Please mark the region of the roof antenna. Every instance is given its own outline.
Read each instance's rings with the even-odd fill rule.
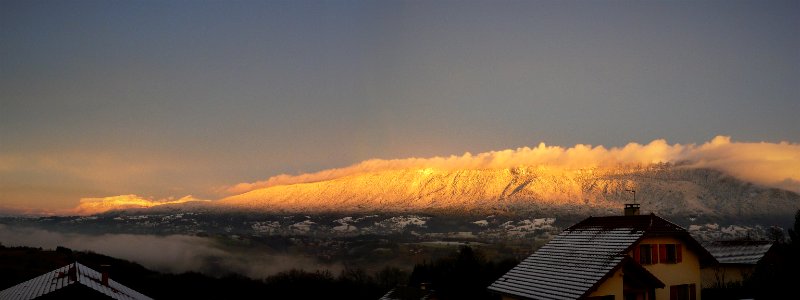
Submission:
[[[629,204],[625,204],[624,212],[624,216],[631,216],[640,215],[640,205],[636,203],[636,191],[632,189],[626,189],[625,191],[634,193],[633,194],[633,203]]]
[[[633,204],[636,204],[636,191],[632,189],[627,189],[624,191],[632,192],[633,194]]]

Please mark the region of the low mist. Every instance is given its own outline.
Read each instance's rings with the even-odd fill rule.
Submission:
[[[179,273],[193,271],[218,276],[234,273],[257,279],[264,278],[273,274],[291,269],[318,270],[326,269],[336,273],[343,268],[338,264],[324,264],[317,262],[312,258],[302,256],[253,250],[249,251],[235,251],[227,249],[211,238],[182,235],[157,236],[153,235],[113,234],[92,235],[71,233],[63,233],[31,228],[18,228],[0,224],[0,242],[5,246],[25,246],[52,249],[61,246],[80,251],[89,251],[135,262],[153,270],[170,273]]]

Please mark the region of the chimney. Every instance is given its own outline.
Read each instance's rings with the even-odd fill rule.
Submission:
[[[625,204],[624,212],[624,216],[631,216],[640,215],[640,204],[634,203],[630,204]]]
[[[625,204],[624,212],[624,216],[631,216],[640,215],[640,204],[636,204],[636,191],[632,189],[626,189],[625,191],[633,193],[633,203],[629,204]]]
[[[109,277],[109,273],[110,265],[106,264],[102,264],[104,265],[100,265],[101,275],[101,282],[104,286],[108,286]]]
[[[77,275],[76,264],[72,263],[74,264],[71,264],[67,272],[68,280],[71,281],[77,281]]]

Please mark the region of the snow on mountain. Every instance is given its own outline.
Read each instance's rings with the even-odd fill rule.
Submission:
[[[581,169],[570,169],[542,166],[520,166],[515,168],[450,170],[429,168],[376,171],[315,182],[270,186],[226,198],[215,203],[222,208],[240,209],[270,212],[323,212],[344,211],[365,212],[374,211],[391,212],[442,211],[455,213],[549,211],[587,214],[608,212],[617,214],[621,205],[632,201],[632,193],[625,190],[636,190],[637,202],[642,203],[644,213],[703,215],[760,216],[793,212],[800,208],[800,196],[794,192],[747,183],[715,170],[668,164],[654,164],[647,166],[638,165]]]
[[[158,206],[166,206],[178,204],[184,206],[189,205],[206,203],[210,200],[199,200],[190,195],[184,197],[179,199],[163,199],[159,200],[147,199],[136,195],[130,194],[99,198],[84,198],[80,199],[79,205],[68,213],[78,215],[86,215],[102,213],[108,211],[114,210],[129,209],[150,208]]]

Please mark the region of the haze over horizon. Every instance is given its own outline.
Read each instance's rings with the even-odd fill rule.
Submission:
[[[147,199],[219,199],[241,184],[254,184],[289,173],[289,177],[362,165],[370,161],[461,157],[537,146],[541,141],[567,151],[577,145],[603,146],[604,151],[665,139],[658,147],[682,153],[658,156],[667,160],[696,152],[709,157],[747,157],[743,164],[797,166],[800,137],[800,4],[796,1],[686,1],[652,2],[600,1],[319,2],[213,2],[2,1],[0,11],[0,208],[16,211],[58,211],[74,208],[81,199],[133,195]],[[733,154],[698,151],[719,136],[728,136]],[[800,177],[795,170],[770,172],[768,185],[784,178],[790,190]]]

